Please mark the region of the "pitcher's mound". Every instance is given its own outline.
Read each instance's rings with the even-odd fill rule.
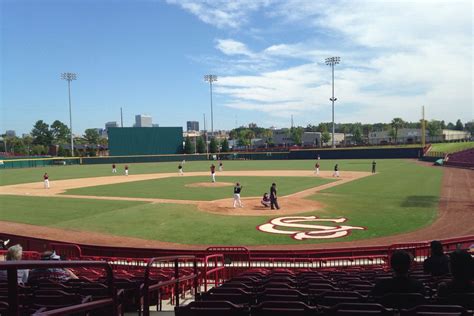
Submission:
[[[185,187],[224,187],[233,186],[234,184],[235,183],[225,182],[217,182],[211,183],[213,182],[196,182],[198,183],[194,183],[186,184]]]
[[[309,212],[313,211],[324,212],[320,203],[316,201],[292,197],[283,197],[278,199],[280,206],[280,210],[273,210],[260,204],[260,198],[246,198],[242,199],[244,207],[242,208],[233,208],[233,199],[225,199],[206,202],[201,202],[197,205],[199,210],[212,213],[224,215],[249,216],[276,215],[282,216],[283,215],[295,214]]]

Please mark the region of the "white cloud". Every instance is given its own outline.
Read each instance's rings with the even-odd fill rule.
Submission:
[[[253,56],[253,54],[244,43],[240,42],[230,39],[218,39],[217,42],[216,48],[226,55],[240,55]]]
[[[337,120],[370,122],[391,120],[394,116],[410,120],[419,120],[421,105],[425,105],[429,118],[455,121],[458,117],[465,121],[474,118],[472,68],[472,2],[467,0],[439,1],[404,0],[394,1],[321,1],[293,0],[276,2],[271,5],[258,1],[250,8],[229,8],[224,5],[218,8],[233,17],[239,16],[232,27],[228,22],[224,27],[237,28],[243,23],[252,24],[249,17],[250,13],[263,9],[269,25],[285,25],[281,29],[297,30],[302,34],[297,41],[291,43],[283,30],[279,36],[273,35],[266,48],[258,50],[243,42],[230,39],[218,40],[216,48],[232,59],[222,61],[224,76],[220,77],[216,90],[227,107],[261,113],[275,118],[286,117],[291,113],[306,122],[330,119],[330,70],[323,62],[324,58],[335,55],[341,56],[341,64],[336,66]],[[217,8],[207,3],[209,9]]]
[[[219,28],[227,28],[236,29],[248,22],[248,14],[269,5],[270,1],[268,0],[241,0],[237,1],[219,0],[165,0],[170,4],[178,5],[185,10],[198,17],[202,21],[208,24],[213,25]]]

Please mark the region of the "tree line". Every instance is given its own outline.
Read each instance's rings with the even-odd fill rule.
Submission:
[[[57,119],[50,125],[42,120],[38,120],[29,134],[22,137],[2,135],[4,148],[1,148],[6,152],[13,153],[19,155],[45,155],[49,153],[50,146],[54,145],[58,145],[58,150],[57,154],[60,156],[70,156],[70,149],[66,149],[70,143],[71,132],[68,126]],[[74,145],[86,145],[90,146],[87,151],[87,155],[95,155],[95,151],[94,147],[102,146],[107,147],[107,139],[101,137],[96,129],[86,129],[84,133],[81,137],[74,137]]]

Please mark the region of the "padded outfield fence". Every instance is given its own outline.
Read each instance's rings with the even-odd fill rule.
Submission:
[[[184,160],[189,161],[200,161],[217,159],[228,160],[270,160],[303,159],[316,159],[319,155],[321,159],[384,159],[407,158],[417,159],[423,157],[423,149],[416,147],[410,147],[406,148],[350,148],[328,149],[291,149],[288,151],[282,151],[274,152],[270,151],[264,152],[259,151],[200,154],[180,154],[158,155],[115,156],[89,157],[60,157],[8,159],[0,160],[0,168],[6,169],[13,168],[26,168],[65,165],[90,164],[106,164],[164,162],[176,162]]]

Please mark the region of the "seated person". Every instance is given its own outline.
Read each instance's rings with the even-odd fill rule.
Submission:
[[[444,297],[448,296],[452,294],[469,293],[474,293],[474,260],[468,252],[461,250],[456,250],[450,254],[450,267],[453,280],[449,282],[440,284],[438,290],[438,297]]]
[[[408,274],[412,260],[412,258],[409,253],[401,250],[397,250],[392,255],[390,260],[394,275],[391,279],[384,279],[377,282],[372,290],[372,296],[380,297],[390,293],[419,293],[425,295],[425,290],[423,284],[419,281],[409,277]]]
[[[264,193],[263,198],[262,196],[261,204],[266,207],[270,207],[270,198],[268,194],[269,193]]]
[[[6,260],[8,261],[12,261],[21,260],[22,258],[22,249],[21,245],[17,244],[8,248],[8,251],[6,255]],[[29,270],[27,269],[21,269],[17,270],[17,280],[18,284],[23,284],[27,283]],[[0,270],[0,280],[7,280],[7,270]]]
[[[70,279],[79,279],[73,272],[66,268],[48,268],[46,269],[42,268],[40,269],[34,269],[30,271],[28,281],[29,283],[33,283],[41,280],[66,281]],[[61,258],[53,251],[45,251],[41,256],[41,260],[60,260]]]
[[[430,245],[431,249],[431,256],[424,261],[423,265],[423,269],[425,273],[429,273],[433,276],[440,276],[445,275],[449,273],[449,257],[444,254],[442,243],[438,241],[432,241]]]

